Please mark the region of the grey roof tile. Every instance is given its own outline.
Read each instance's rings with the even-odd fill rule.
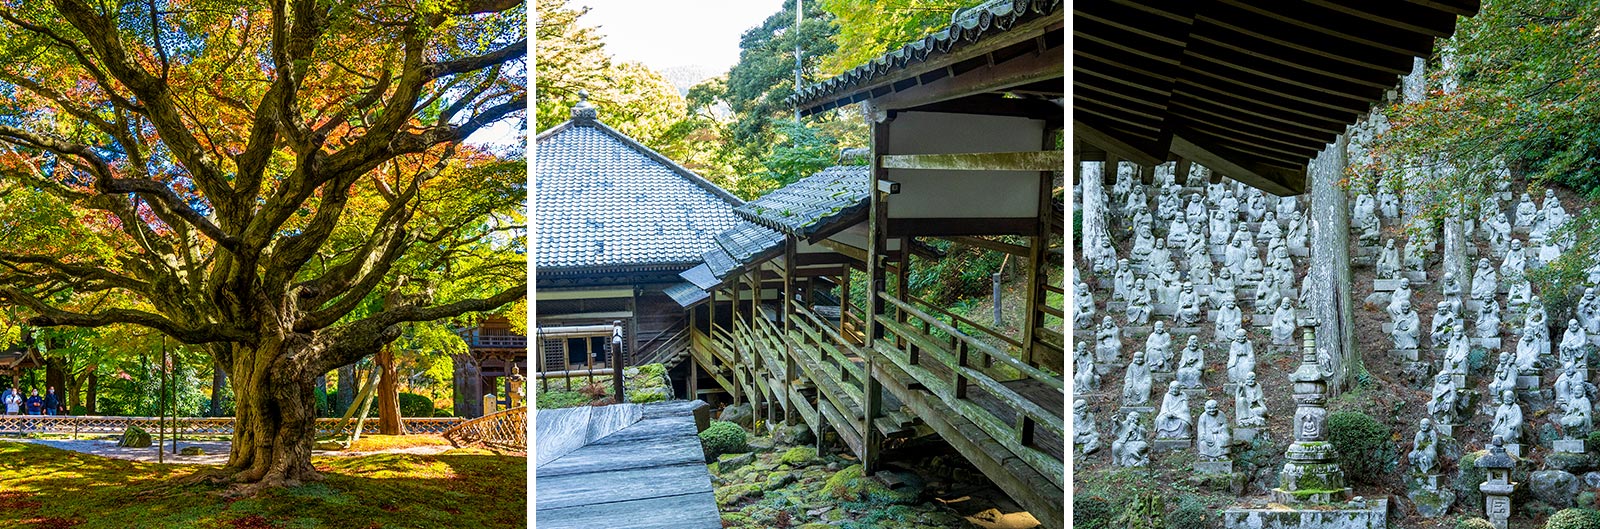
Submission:
[[[868,206],[870,174],[868,166],[832,166],[736,208],[735,212],[745,219],[788,234],[806,237],[841,219],[850,219],[864,214]]]
[[[679,276],[701,288],[709,290],[720,284],[721,280],[711,272],[709,265],[702,263],[679,274]]]
[[[563,123],[536,138],[535,167],[536,267],[549,269],[696,263],[714,245],[714,236],[742,222],[732,211],[741,202],[730,194],[675,163],[598,121],[583,119]]]
[[[690,282],[685,282],[672,285],[662,291],[670,297],[681,306],[686,308],[710,297],[709,292]]]
[[[715,239],[718,245],[734,259],[743,264],[749,264],[756,258],[784,245],[785,238],[783,234],[750,222],[742,222],[737,225],[716,235]]]

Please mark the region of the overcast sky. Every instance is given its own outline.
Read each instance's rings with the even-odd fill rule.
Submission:
[[[580,25],[596,27],[604,37],[606,48],[617,60],[640,62],[659,72],[676,66],[698,66],[707,68],[712,75],[723,73],[738,61],[740,36],[782,8],[782,0],[574,0],[569,4],[573,7],[587,6],[591,11],[579,19]]]

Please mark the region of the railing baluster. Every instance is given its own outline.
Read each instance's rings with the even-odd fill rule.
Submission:
[[[968,367],[968,359],[969,349],[965,342],[959,342],[955,347],[957,355],[957,369],[952,370],[955,376],[954,385],[955,398],[959,399],[963,399],[967,398],[967,388],[968,382],[963,368]]]

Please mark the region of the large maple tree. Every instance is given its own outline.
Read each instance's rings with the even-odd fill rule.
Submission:
[[[526,296],[526,279],[516,234],[525,194],[520,148],[486,149],[465,142],[484,129],[522,127],[526,120],[526,13],[518,0],[276,0],[268,2],[218,0],[54,1],[0,3],[0,298],[0,302],[24,311],[34,326],[140,325],[206,349],[227,372],[237,400],[235,436],[225,475],[251,489],[295,484],[320,477],[310,463],[315,417],[313,379],[376,352],[400,336],[407,322],[432,321],[496,309]]]

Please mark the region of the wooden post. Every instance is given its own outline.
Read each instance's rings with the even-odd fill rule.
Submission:
[[[611,341],[612,353],[613,388],[615,393],[615,403],[621,404],[626,402],[626,398],[624,386],[624,370],[626,366],[626,359],[623,349],[624,341],[622,336],[623,332],[622,322],[616,319],[613,323],[613,333]]]
[[[1024,318],[1021,338],[1022,360],[1036,367],[1043,363],[1035,356],[1035,330],[1044,324],[1044,314],[1042,307],[1048,298],[1043,288],[1048,281],[1045,253],[1051,237],[1052,215],[1053,211],[1051,187],[1054,178],[1050,171],[1040,171],[1038,178],[1038,188],[1035,232],[1031,238],[1026,262],[1027,278],[1027,288],[1024,303]],[[1044,134],[1044,148],[1051,148],[1055,143],[1051,133]]]
[[[848,263],[840,277],[840,313],[839,332],[840,336],[848,339],[851,335],[847,328],[848,316],[852,308],[851,301],[851,272],[852,268]],[[839,344],[842,347],[846,344]]]
[[[783,422],[786,426],[794,424],[796,414],[794,410],[795,404],[789,399],[793,385],[798,379],[798,365],[793,341],[790,336],[793,329],[793,319],[797,314],[795,308],[795,281],[797,238],[791,235],[785,238],[784,287],[779,313],[782,317],[782,339],[785,346],[785,374],[784,387],[779,401],[785,403]]]
[[[877,377],[878,363],[882,361],[873,349],[874,343],[882,338],[884,331],[875,319],[884,312],[885,301],[879,296],[886,291],[885,270],[887,208],[886,197],[878,191],[879,181],[887,177],[887,170],[881,167],[880,157],[888,153],[889,127],[894,117],[892,113],[886,113],[881,120],[875,117],[871,124],[872,138],[872,167],[869,185],[869,238],[866,264],[869,280],[869,309],[866,314],[865,323],[867,327],[866,340],[862,352],[867,361],[867,374],[864,391],[864,413],[861,424],[863,446],[862,463],[866,474],[874,473],[881,465],[879,458],[881,436],[876,430],[872,421],[881,413],[883,388]],[[869,109],[869,116],[880,111]]]
[[[167,390],[166,366],[167,360],[167,343],[166,338],[163,334],[162,341],[161,359],[158,365],[159,379],[159,386],[157,403],[158,419],[158,463],[164,463],[165,441],[165,397]]]
[[[754,398],[743,395],[742,384],[746,372],[749,368],[743,354],[743,341],[739,339],[738,333],[740,314],[739,308],[741,279],[734,275],[731,287],[730,324],[727,334],[730,338],[734,364],[731,371],[733,379],[731,382],[734,387],[734,405],[742,403],[742,397]]]

